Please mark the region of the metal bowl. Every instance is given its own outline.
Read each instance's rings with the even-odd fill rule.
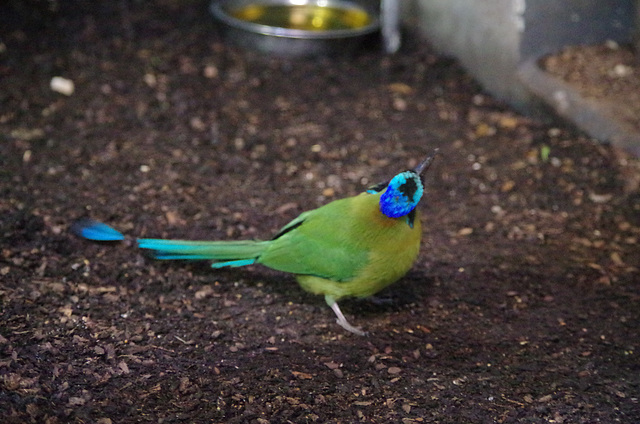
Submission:
[[[331,55],[352,52],[365,38],[379,30],[379,0],[213,0],[210,6],[211,13],[223,24],[223,33],[226,40],[242,47],[281,56],[300,57]]]

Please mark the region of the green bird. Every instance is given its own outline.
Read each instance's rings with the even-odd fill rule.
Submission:
[[[337,302],[344,297],[362,298],[373,295],[403,277],[414,263],[419,253],[422,231],[419,212],[416,208],[424,193],[424,174],[437,154],[437,149],[413,170],[401,172],[388,181],[373,186],[359,195],[333,201],[321,207],[303,213],[286,225],[270,240],[212,241],[199,241],[141,238],[136,241],[140,248],[150,250],[155,258],[163,260],[212,260],[212,268],[237,267],[253,264],[260,264],[273,269],[294,274],[301,287],[306,291],[323,296],[337,317],[337,323],[345,329],[359,335],[367,334],[350,324],[341,311]],[[124,235],[106,224],[88,219],[84,219],[72,225],[72,231],[87,239],[101,241],[124,240]]]

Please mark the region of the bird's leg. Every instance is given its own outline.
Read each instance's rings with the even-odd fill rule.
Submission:
[[[326,303],[331,307],[337,317],[336,323],[342,327],[346,330],[353,333],[364,337],[367,333],[360,329],[351,325],[347,320],[341,311],[337,303],[333,298],[329,296],[325,296]]]

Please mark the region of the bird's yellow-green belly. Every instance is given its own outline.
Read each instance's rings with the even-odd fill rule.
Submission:
[[[421,227],[418,219],[412,229],[404,222],[396,227],[392,228],[376,241],[375,248],[371,249],[368,256],[368,260],[358,271],[355,276],[347,281],[337,281],[310,275],[298,275],[297,279],[300,285],[304,290],[316,294],[329,295],[337,300],[343,297],[366,297],[376,293],[403,277],[413,265],[419,253],[421,234]]]

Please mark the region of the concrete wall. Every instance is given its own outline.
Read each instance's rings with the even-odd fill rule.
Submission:
[[[531,57],[539,57],[545,54],[556,52],[566,45],[593,44],[600,43],[608,39],[620,42],[629,42],[633,35],[635,25],[634,16],[635,0],[526,0],[526,7],[524,13],[524,21],[525,27],[521,42],[521,55],[525,60]]]
[[[403,21],[411,27],[416,28],[436,49],[456,57],[471,74],[492,94],[511,103],[515,107],[526,110],[536,103],[535,99],[518,79],[518,67],[531,58],[559,50],[565,45],[581,43],[597,43],[609,39],[621,42],[630,42],[633,32],[636,0],[410,0],[403,3]]]

